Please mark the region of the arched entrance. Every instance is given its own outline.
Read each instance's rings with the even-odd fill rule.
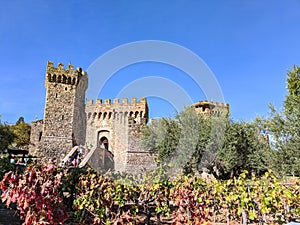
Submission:
[[[100,147],[105,149],[108,150],[109,150],[109,142],[107,138],[107,137],[104,136],[100,138],[99,143]]]
[[[98,147],[97,145],[98,153],[99,155],[94,157],[98,158],[99,162],[98,165],[100,169],[106,171],[110,169],[114,169],[114,156],[112,152],[112,146],[110,141],[111,135],[110,137],[110,132],[107,130],[100,130],[98,133]]]
[[[111,151],[111,146],[112,148],[110,141],[111,143],[110,137],[111,139],[110,131],[108,130],[100,130],[98,131],[97,132],[97,146],[104,149]]]

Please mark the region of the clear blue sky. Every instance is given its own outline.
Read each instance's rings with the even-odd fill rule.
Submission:
[[[79,66],[86,70],[92,62],[109,50],[126,43],[143,40],[161,40],[176,43],[189,49],[202,58],[215,75],[222,89],[225,100],[230,104],[232,118],[240,120],[252,120],[258,115],[266,115],[268,111],[268,103],[272,102],[280,109],[286,93],[286,71],[295,64],[300,65],[300,0],[264,0],[235,0],[221,1],[213,0],[205,1],[195,0],[137,1],[29,1],[13,0],[11,1],[2,1],[0,11],[0,112],[3,121],[13,123],[22,115],[27,123],[43,116],[45,93],[44,80],[46,63],[49,59],[55,63],[61,62],[66,65],[71,62],[75,67]],[[156,63],[139,63],[123,69],[114,75],[100,97],[113,99],[123,86],[134,80],[144,76],[161,76],[174,81],[189,93],[193,101],[201,100],[204,96],[193,91],[193,82],[182,71],[167,65]],[[172,115],[173,109],[165,102],[149,98],[150,117],[167,116]]]

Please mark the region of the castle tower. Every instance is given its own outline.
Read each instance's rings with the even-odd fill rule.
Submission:
[[[229,108],[229,104],[220,103],[216,102],[211,102],[204,100],[202,101],[200,101],[193,104],[191,106],[195,108],[196,112],[200,114],[205,118],[208,118],[213,115],[220,115],[224,113],[225,116],[229,116],[230,112]]]
[[[80,68],[74,69],[73,65],[68,65],[67,70],[62,63],[58,64],[57,68],[54,67],[52,62],[48,62],[46,70],[45,86],[46,88],[46,98],[44,114],[43,127],[39,140],[41,142],[36,146],[40,146],[41,155],[47,157],[56,157],[61,158],[76,145],[84,145],[85,143],[86,124],[85,105],[85,94],[88,84],[88,78],[87,73]]]

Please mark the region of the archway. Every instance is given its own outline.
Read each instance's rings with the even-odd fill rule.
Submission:
[[[95,157],[98,158],[99,162],[98,167],[105,171],[106,171],[110,169],[114,169],[114,156],[112,152],[112,146],[109,137],[110,139],[110,132],[107,130],[100,130],[98,134],[98,153],[99,155]]]
[[[108,139],[104,136],[100,138],[99,143],[100,147],[105,148],[107,150],[109,150],[109,143]]]

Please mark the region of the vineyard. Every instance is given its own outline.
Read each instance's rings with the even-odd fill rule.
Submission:
[[[238,178],[224,181],[216,180],[204,180],[194,176],[182,176],[172,179],[157,174],[149,174],[139,179],[129,175],[111,174],[101,175],[89,170],[81,170],[77,168],[64,169],[53,166],[34,166],[29,168],[23,173],[10,172],[6,173],[0,187],[2,191],[2,200],[7,206],[16,210],[26,225],[33,224],[93,224],[97,225],[104,224],[170,224],[174,225],[185,224],[195,225],[200,224],[284,224],[292,219],[300,216],[300,184],[295,180],[288,184],[280,182],[270,171],[260,178],[252,177],[246,172],[242,173]]]

